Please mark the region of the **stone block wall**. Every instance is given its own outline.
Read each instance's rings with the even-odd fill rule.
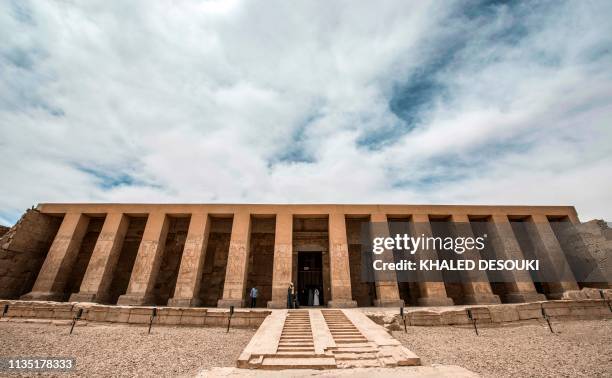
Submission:
[[[376,297],[376,290],[373,282],[365,282],[362,279],[362,246],[361,241],[362,223],[369,221],[366,219],[347,219],[346,223],[349,259],[351,283],[352,297],[356,301],[358,306],[373,306],[373,302]]]
[[[266,307],[268,301],[272,300],[272,285],[275,233],[274,235],[275,225],[274,219],[253,219],[250,246],[249,261],[248,265],[249,271],[247,281],[245,297],[247,301],[247,307],[251,304],[249,294],[252,287],[257,287],[259,291],[259,296],[257,300],[257,307]]]
[[[174,293],[180,264],[189,225],[190,217],[180,218],[171,218],[169,220],[168,234],[165,243],[162,263],[157,278],[154,290],[155,300],[156,305],[166,305],[169,299]]]
[[[146,217],[129,217],[129,222],[127,230],[116,267],[114,272],[109,295],[103,302],[106,303],[117,303],[118,297],[126,292],[129,282],[134,263],[143,234],[147,219]]]
[[[69,298],[70,294],[79,292],[80,287],[96,243],[102,228],[105,218],[90,218],[87,229],[87,231],[80,246],[78,254],[65,288],[66,300]]]
[[[26,319],[72,320],[77,314],[79,309],[83,310],[81,320],[89,322],[121,323],[139,325],[149,325],[153,311],[153,307],[134,306],[112,306],[106,305],[63,302],[41,302],[0,300],[0,309],[8,304],[8,310],[3,321],[17,321]],[[153,318],[153,325],[227,327],[229,310],[198,308],[157,307],[157,316]],[[271,312],[259,310],[255,311],[237,309],[233,315],[231,321],[231,327],[247,327],[251,328],[258,327]]]
[[[232,219],[221,219],[213,218],[207,247],[200,291],[200,297],[203,302],[203,306],[208,306],[215,307],[219,298],[222,298],[231,235]]]
[[[592,258],[597,265],[603,277],[607,277],[609,282],[612,277],[612,229],[609,228],[607,223],[602,220],[592,220],[578,225],[577,226],[578,232],[588,252],[587,258]],[[586,284],[583,286],[594,286],[592,285]]]
[[[0,298],[16,298],[30,291],[61,223],[62,218],[43,214],[36,210],[29,209],[16,224],[0,237]]]

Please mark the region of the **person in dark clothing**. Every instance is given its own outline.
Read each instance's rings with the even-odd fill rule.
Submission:
[[[289,309],[294,308],[294,299],[293,301],[294,295],[294,287],[292,281],[289,285],[287,293],[287,308]]]

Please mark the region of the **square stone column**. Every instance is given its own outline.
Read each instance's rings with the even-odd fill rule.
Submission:
[[[561,299],[564,291],[571,290],[580,290],[560,244],[546,216],[544,215],[532,215],[529,219],[528,232],[535,249],[536,256],[541,260],[540,264],[546,263],[552,274],[559,279],[559,281],[546,283],[550,291],[547,295],[550,299]]]
[[[153,292],[163,257],[165,243],[168,231],[169,222],[165,213],[151,213],[148,218],[131,275],[126,294],[120,296],[117,304],[122,305],[150,305],[156,303]]]
[[[331,286],[331,298],[328,302],[328,307],[357,307],[357,302],[352,299],[349,258],[348,253],[348,247],[345,218],[344,214],[338,213],[331,213],[329,216],[329,246]]]
[[[32,291],[22,296],[21,299],[28,300],[37,300],[60,301],[64,300],[66,295],[64,292],[70,274],[78,255],[81,244],[89,223],[89,218],[83,214],[79,213],[66,213],[47,255],[33,287]]]
[[[400,299],[396,273],[391,270],[382,272],[374,270],[376,281],[375,283],[377,299],[373,301],[376,307],[404,307],[404,301]],[[371,214],[370,221],[371,229],[370,227],[371,238],[380,237],[386,238],[390,236],[389,228],[386,214],[382,213]],[[381,255],[372,255],[373,259],[379,259],[387,263],[395,263],[394,250],[385,250]]]
[[[104,224],[95,246],[80,287],[80,291],[71,295],[70,301],[83,302],[104,302],[107,298],[114,271],[117,263],[129,222],[128,218],[123,213],[109,213],[106,217]]]
[[[292,278],[292,253],[293,241],[292,237],[293,219],[292,214],[286,213],[280,213],[276,215],[274,255],[272,290],[272,300],[267,303],[267,308],[287,308],[287,290]]]
[[[168,306],[183,307],[193,307],[202,305],[202,301],[199,296],[203,269],[206,255],[206,251],[210,229],[210,221],[207,213],[193,213],[191,217],[187,237],[185,242],[173,297],[168,302]]]
[[[441,271],[429,271],[425,272],[418,270],[417,275],[420,296],[417,300],[418,306],[451,306],[454,304],[453,299],[447,296],[446,289]],[[414,214],[412,217],[412,237],[432,237],[433,235],[428,214]],[[425,260],[429,259],[438,261],[439,257],[435,248],[428,250],[422,248],[414,253],[418,259]]]
[[[249,213],[238,213],[234,214],[226,271],[223,293],[223,298],[218,301],[217,307],[228,307],[232,306],[241,307],[245,307],[246,282],[248,271],[248,267],[250,248],[250,232],[251,222]]]
[[[493,294],[491,286],[486,272],[479,270],[474,270],[470,271],[465,271],[461,272],[462,278],[463,299],[465,304],[493,304],[500,303],[500,299],[498,295]],[[452,218],[455,237],[475,238],[468,216],[464,214],[453,214]],[[470,248],[466,248],[465,252],[461,254],[457,254],[458,259],[470,260],[474,261],[476,265],[476,269],[478,269],[478,262],[480,259],[480,252],[474,247]]]
[[[489,235],[493,244],[496,259],[509,260],[521,260],[525,258],[506,214],[493,214],[490,223],[494,235]],[[504,271],[505,279],[505,285],[508,292],[503,298],[503,302],[517,303],[520,302],[529,302],[546,300],[545,296],[537,292],[530,274],[528,271],[516,270],[514,271]]]

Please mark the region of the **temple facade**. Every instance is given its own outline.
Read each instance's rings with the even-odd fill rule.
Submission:
[[[541,252],[557,260],[565,255],[555,231],[557,223],[580,224],[573,206],[475,206],[415,205],[241,205],[207,204],[72,204],[44,203],[29,211],[2,239],[5,263],[0,272],[0,297],[36,300],[73,301],[128,305],[247,307],[251,287],[259,290],[258,307],[286,308],[288,286],[292,282],[301,305],[313,305],[313,292],[317,292],[320,305],[331,307],[420,305],[428,306],[462,304],[521,302],[559,298],[565,290],[579,290],[585,283],[568,280],[543,284],[530,280],[528,272],[513,272],[517,278],[508,282],[489,282],[485,276],[471,282],[454,283],[438,282],[363,281],[360,276],[362,262],[360,232],[363,222],[389,222],[400,220],[419,224],[419,233],[427,235],[433,232],[432,224],[439,220],[463,224],[460,233],[470,237],[477,227],[504,238],[504,242],[494,245],[496,257],[509,259],[523,257],[522,242],[516,238],[511,220],[519,220],[533,225],[536,232],[531,235]]]

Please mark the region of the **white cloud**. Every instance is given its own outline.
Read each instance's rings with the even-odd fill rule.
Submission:
[[[548,2],[533,4],[463,6],[453,3],[385,1],[360,3],[219,1],[99,2],[14,1],[0,4],[0,166],[0,223],[12,223],[26,207],[39,202],[81,201],[138,202],[293,202],[536,204],[574,204],[583,219],[612,217],[612,176],[608,172],[612,157],[612,4],[608,2]],[[410,113],[402,119],[392,105],[397,99]]]

